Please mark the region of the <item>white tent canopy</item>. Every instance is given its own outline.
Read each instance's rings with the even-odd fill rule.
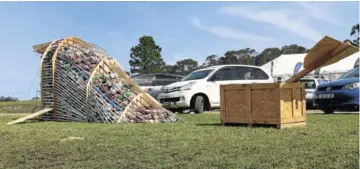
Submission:
[[[303,63],[306,53],[304,54],[294,54],[282,55],[275,59],[261,66],[263,68],[269,72],[271,72],[271,62],[273,62],[273,77],[280,77],[289,76],[293,75],[294,71],[295,65],[299,62]],[[337,73],[341,73],[341,74],[350,70],[353,68],[356,61],[359,57],[359,52],[356,53],[338,62],[331,65],[329,65],[320,69],[320,74]],[[310,74],[314,74],[314,71],[310,73]],[[300,70],[303,70],[303,65],[302,67]]]

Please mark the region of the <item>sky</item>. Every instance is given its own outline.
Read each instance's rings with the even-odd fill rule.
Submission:
[[[162,49],[162,56],[167,64],[173,64],[178,60],[192,58],[202,64],[206,57],[212,54],[222,55],[229,50],[236,50],[249,47],[260,53],[263,49],[270,47],[280,47],[285,45],[296,44],[309,48],[326,35],[342,41],[346,39],[354,39],[349,34],[352,26],[359,22],[359,2],[307,2],[302,2],[0,2],[0,95],[16,97],[22,99],[29,99],[36,96],[36,91],[40,89],[39,84],[40,55],[32,51],[32,46],[41,43],[70,36],[74,36],[102,47],[113,57],[117,59],[123,68],[129,71],[130,48],[138,44],[138,39],[144,35],[150,35]]]

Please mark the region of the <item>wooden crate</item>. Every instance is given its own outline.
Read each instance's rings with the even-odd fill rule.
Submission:
[[[221,122],[223,125],[228,124],[247,124],[250,128],[254,124],[273,124],[279,129],[287,127],[298,126],[306,126],[306,105],[304,84],[300,83],[293,83],[289,84],[281,83],[265,83],[263,84],[241,84],[221,85],[220,89],[221,105]]]

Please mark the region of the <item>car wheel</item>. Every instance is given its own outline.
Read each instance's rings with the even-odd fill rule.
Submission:
[[[321,110],[326,114],[333,114],[334,113],[334,109],[332,108],[326,108]]]
[[[197,96],[195,102],[195,107],[194,112],[197,114],[203,113],[204,107],[204,100],[203,96]]]

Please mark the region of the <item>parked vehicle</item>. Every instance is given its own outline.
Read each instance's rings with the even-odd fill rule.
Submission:
[[[141,89],[147,92],[153,97],[156,99],[162,87],[169,84],[176,82],[181,80],[184,76],[171,74],[159,73],[153,73],[149,74],[145,74],[139,75],[133,77],[134,82],[135,82],[139,85]]]
[[[327,83],[328,81],[324,79],[320,78],[302,78],[297,82],[300,83],[304,83],[305,86],[306,100],[307,107],[314,107],[313,102],[313,93],[314,93],[317,86],[321,84]]]
[[[359,66],[349,71],[344,74],[335,81],[319,85],[314,93],[314,104],[320,108],[324,113],[329,114],[333,113],[336,109],[359,110]]]
[[[209,110],[212,108],[216,108],[220,107],[220,85],[225,84],[238,84],[261,83],[273,83],[274,81],[269,73],[260,67],[245,65],[220,65],[216,66],[213,66],[197,70],[185,76],[182,80],[163,87],[157,99],[164,107],[174,111],[181,112],[185,110],[194,110],[195,113],[201,113],[205,110]]]

